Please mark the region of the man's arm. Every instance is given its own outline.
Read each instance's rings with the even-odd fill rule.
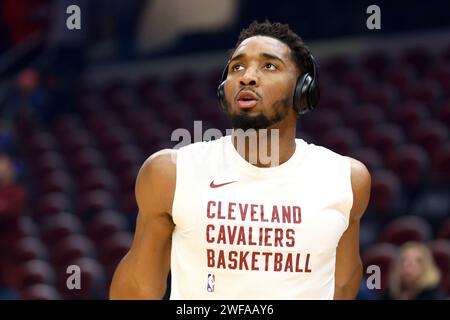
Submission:
[[[129,251],[119,264],[114,274],[110,289],[110,299],[162,299],[166,290],[167,277],[170,269],[171,238],[174,225],[171,217],[171,213],[176,180],[176,150],[163,150],[154,154],[145,161],[138,174],[135,189],[135,193],[139,211],[133,243]]]
[[[335,290],[334,299],[354,299],[359,291],[361,283],[363,270],[359,249],[359,234],[360,220],[366,209],[370,198],[371,181],[371,177],[366,167],[359,161],[350,158],[351,164],[351,179],[353,195],[353,204],[350,215],[349,226],[342,236],[337,247],[336,260],[335,285]]]

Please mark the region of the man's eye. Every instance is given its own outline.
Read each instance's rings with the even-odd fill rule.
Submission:
[[[237,64],[233,66],[232,67],[232,71],[237,71],[241,70],[242,66],[243,65]]]
[[[271,63],[266,63],[264,67],[269,70],[275,70],[277,69],[275,65]]]

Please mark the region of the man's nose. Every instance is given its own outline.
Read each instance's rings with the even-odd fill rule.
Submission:
[[[255,70],[248,69],[242,76],[240,80],[240,85],[243,86],[258,86],[259,84],[259,78]]]

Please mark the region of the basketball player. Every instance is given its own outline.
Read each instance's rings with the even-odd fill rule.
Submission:
[[[139,171],[135,190],[139,211],[135,236],[130,250],[120,263],[113,278],[110,293],[111,299],[161,299],[166,291],[166,278],[171,270],[171,299],[354,299],[360,287],[362,276],[362,267],[359,251],[359,223],[368,203],[370,190],[370,175],[364,165],[358,161],[296,138],[296,124],[298,115],[315,106],[319,96],[317,66],[301,38],[283,24],[266,22],[262,23],[255,22],[242,31],[224,72],[223,82],[219,87],[219,103],[230,118],[234,129],[232,134],[213,141],[193,143],[178,150],[163,150],[150,156]],[[237,148],[238,137],[251,129],[278,133],[277,147],[269,138],[253,152],[248,145]],[[277,156],[269,163],[263,163],[259,151],[266,146],[271,157],[277,148]],[[256,151],[256,161],[250,162]]]

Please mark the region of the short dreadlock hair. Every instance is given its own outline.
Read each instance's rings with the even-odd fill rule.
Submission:
[[[291,30],[288,24],[273,23],[268,20],[262,23],[254,21],[246,28],[242,30],[234,48],[230,50],[230,58],[235,51],[245,39],[255,36],[268,36],[279,40],[286,44],[291,50],[292,54],[292,58],[301,73],[311,72],[313,68],[310,58],[310,52],[307,46],[304,44],[303,39]]]

